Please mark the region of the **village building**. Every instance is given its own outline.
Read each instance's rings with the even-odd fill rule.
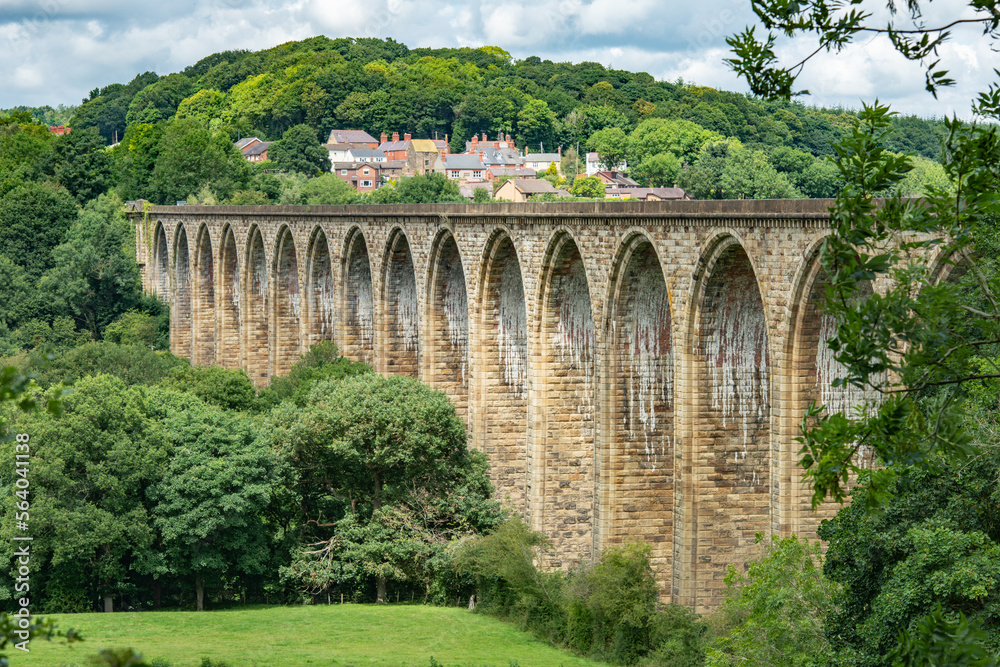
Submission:
[[[571,197],[570,193],[563,189],[556,190],[547,180],[541,179],[514,178],[503,183],[494,195],[494,199],[515,202],[527,202],[531,196],[543,194],[553,194],[560,197]]]
[[[353,187],[359,194],[373,191],[390,182],[398,181],[402,174],[404,167],[404,163],[397,161],[376,162],[342,162],[334,163],[332,170],[336,176]]]
[[[660,187],[654,188],[632,187],[607,187],[605,197],[607,199],[631,199],[645,201],[658,201],[692,199],[683,189],[674,187]]]

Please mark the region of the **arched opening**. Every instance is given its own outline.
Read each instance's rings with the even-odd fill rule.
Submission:
[[[227,368],[240,368],[241,350],[241,288],[239,264],[235,235],[231,226],[224,230],[220,261],[218,317],[219,321],[219,330],[218,363]]]
[[[431,272],[427,299],[429,330],[427,357],[427,377],[430,384],[446,393],[456,406],[456,412],[463,420],[467,420],[468,414],[469,373],[468,362],[469,314],[464,269],[455,240],[451,233],[444,233],[432,253]]]
[[[382,286],[383,339],[381,359],[384,371],[389,374],[418,377],[419,341],[419,324],[418,299],[414,268],[408,242],[404,234],[398,229],[390,238],[387,250]]]
[[[297,255],[291,231],[286,227],[278,235],[275,266],[274,313],[274,361],[273,374],[278,375],[286,375],[300,355],[301,309]]]
[[[483,449],[491,464],[491,481],[502,497],[518,513],[527,514],[529,507],[527,428],[528,356],[528,334],[525,296],[518,256],[509,236],[500,232],[488,243],[481,272],[478,348],[477,395],[476,441]]]
[[[594,483],[595,464],[595,331],[588,280],[581,255],[576,243],[567,232],[555,238],[543,264],[537,339],[541,350],[535,361],[538,403],[544,407],[534,415],[533,472],[533,516],[536,528],[555,540],[550,562],[554,566],[569,566],[575,561],[589,561],[593,550]]]
[[[374,307],[372,283],[369,256],[365,239],[360,229],[354,229],[349,235],[345,246],[344,287],[344,324],[343,347],[341,354],[353,360],[373,365],[374,359]]]
[[[190,359],[192,358],[192,305],[190,259],[186,232],[183,226],[179,226],[175,236],[175,249],[174,254],[175,260],[173,285],[175,286],[173,311],[171,319],[171,346],[174,354]]]
[[[625,243],[612,272],[607,327],[608,367],[607,419],[603,420],[605,433],[601,462],[602,492],[599,497],[606,542],[619,543],[628,538],[639,538],[653,547],[651,562],[660,580],[669,580],[672,555],[674,491],[674,375],[671,304],[661,263],[651,242],[645,236],[635,235]]]
[[[263,238],[259,227],[253,227],[250,232],[247,252],[246,273],[243,283],[248,289],[241,291],[244,310],[242,320],[245,324],[245,361],[247,373],[256,386],[265,386],[269,378],[269,273]]]
[[[198,236],[195,273],[193,333],[194,339],[192,363],[198,365],[210,365],[216,361],[216,321],[215,298],[215,267],[210,236],[207,226],[202,225]]]
[[[770,463],[771,363],[768,344],[767,320],[756,274],[747,254],[735,239],[729,238],[717,246],[707,267],[695,321],[697,325],[693,378],[696,384],[691,491],[695,496],[695,579],[693,589],[701,607],[712,607],[724,598],[726,565],[752,560],[756,533],[768,534],[770,525]]]
[[[154,246],[154,273],[153,288],[159,298],[166,303],[170,303],[171,299],[170,288],[170,273],[168,253],[168,243],[165,230],[161,222],[157,224]]]
[[[310,346],[325,340],[333,340],[336,310],[335,303],[336,299],[330,253],[325,233],[318,227],[313,236],[310,253],[308,293],[309,297],[307,313],[308,319],[308,341]]]

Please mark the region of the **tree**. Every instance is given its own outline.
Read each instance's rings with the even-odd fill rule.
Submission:
[[[465,201],[456,183],[448,178],[443,174],[433,172],[408,178],[402,178],[396,188],[397,201],[401,203],[461,203]]]
[[[520,146],[530,147],[539,146],[548,143],[551,149],[554,145],[555,116],[545,101],[537,99],[529,99],[517,114],[516,135],[516,143]]]
[[[622,129],[616,127],[599,130],[592,134],[586,145],[597,152],[602,166],[605,170],[618,171],[624,163],[629,149],[628,142],[628,137]]]
[[[771,164],[762,151],[743,150],[733,151],[723,169],[719,183],[727,198],[770,199],[801,197],[784,174],[779,173]]]
[[[133,230],[124,217],[122,203],[117,197],[104,196],[92,202],[81,212],[78,220],[69,231],[63,244],[52,251],[54,266],[41,278],[40,287],[58,310],[74,317],[82,330],[88,331],[95,341],[99,338],[107,325],[138,304],[141,296],[141,280],[134,256],[124,250],[131,245]]]
[[[578,175],[574,180],[569,192],[575,197],[604,198],[606,193],[606,189],[605,185],[600,179],[595,176],[584,176]]]
[[[239,578],[261,573],[269,560],[268,535],[263,516],[272,499],[272,485],[278,478],[277,461],[261,435],[248,418],[203,404],[193,399],[180,410],[170,405],[164,410],[163,425],[174,450],[163,476],[150,490],[148,495],[153,504],[151,514],[162,543],[159,553],[161,560],[148,568],[152,572],[165,572],[193,579],[198,611],[203,611],[206,585],[225,577]]]
[[[969,13],[942,26],[928,25],[922,15],[919,0],[907,2],[910,25],[896,23],[897,5],[891,1],[887,3],[890,18],[883,26],[873,13],[856,7],[842,12],[837,5],[823,1],[808,4],[788,3],[781,0],[765,0],[753,3],[753,9],[769,33],[764,42],[757,38],[754,27],[748,27],[740,34],[727,38],[734,55],[725,61],[740,76],[745,79],[754,93],[769,98],[789,98],[799,92],[793,91],[794,82],[807,62],[821,51],[839,51],[856,38],[865,35],[886,35],[896,51],[909,60],[921,63],[925,70],[925,88],[936,97],[938,89],[955,84],[946,71],[939,68],[938,50],[949,38],[953,27],[960,24],[979,25],[988,40],[996,41],[1000,36],[1000,14],[995,0],[972,0],[968,3]],[[773,31],[780,31],[789,37],[802,33],[815,33],[819,42],[818,48],[796,64],[786,67],[779,66],[774,47],[777,38]],[[988,90],[980,93],[972,108],[981,115],[1000,116],[1000,84],[992,84]]]
[[[52,144],[52,150],[44,170],[73,195],[81,205],[105,192],[111,184],[111,161],[101,138],[93,128],[83,128],[56,138]]]
[[[268,157],[278,168],[310,175],[330,172],[331,166],[328,152],[317,139],[315,130],[307,125],[297,125],[290,128],[282,135],[282,139],[273,143],[268,150]]]
[[[323,204],[327,205],[350,204],[357,198],[357,192],[345,181],[334,174],[328,171],[309,179],[301,186],[300,191],[303,199],[303,203],[312,205]]]
[[[671,153],[660,153],[655,155],[645,157],[630,169],[630,174],[641,182],[652,187],[659,187],[663,186],[670,187],[674,186],[681,171],[681,162]]]
[[[170,204],[196,193],[205,185],[209,185],[223,199],[227,199],[233,191],[246,185],[251,177],[251,168],[242,155],[235,147],[227,134],[221,131],[211,132],[194,117],[170,120],[166,125],[157,153],[149,185],[148,198],[157,203]]]
[[[8,257],[22,266],[31,278],[36,279],[52,265],[51,252],[62,240],[63,236],[77,218],[77,207],[73,198],[62,187],[34,182],[28,182],[13,189],[0,198],[0,245]]]
[[[430,584],[434,567],[434,558],[452,539],[487,529],[499,521],[501,514],[493,499],[485,456],[467,449],[465,428],[446,396],[410,378],[367,373],[350,378],[321,382],[312,390],[303,408],[287,402],[273,412],[272,443],[295,468],[298,491],[307,522],[304,538],[307,544],[286,574],[299,581],[308,591],[316,593],[334,584],[351,585],[376,580],[378,601],[385,602],[389,580]]]
[[[165,465],[169,449],[165,435],[152,417],[153,407],[143,392],[107,375],[81,380],[63,401],[64,414],[58,418],[40,412],[18,418],[17,429],[30,433],[34,446],[31,451],[31,516],[35,539],[32,545],[32,557],[36,560],[41,580],[37,582],[40,606],[49,611],[90,611],[92,590],[104,598],[104,611],[112,611],[112,599],[127,586],[130,568],[139,567],[154,542],[154,532],[147,511],[146,493]],[[3,532],[8,536],[15,534],[14,511],[4,513]],[[4,463],[14,468],[14,443],[4,444]]]

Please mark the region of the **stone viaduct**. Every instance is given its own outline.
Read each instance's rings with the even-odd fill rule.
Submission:
[[[829,385],[838,369],[824,344],[834,325],[817,309],[823,282],[816,255],[829,225],[828,200],[787,200],[429,205],[349,207],[154,207],[132,212],[145,287],[171,303],[171,350],[193,362],[244,369],[258,385],[286,371],[311,344],[331,338],[348,357],[370,363],[378,372],[415,376],[448,394],[468,426],[471,445],[488,454],[498,495],[554,542],[548,564],[560,568],[591,559],[606,545],[639,538],[653,546],[653,564],[665,598],[704,611],[721,602],[727,564],[741,565],[756,555],[755,534],[810,536],[833,506],[812,513],[797,463],[799,422],[812,400],[847,406],[861,397]]]

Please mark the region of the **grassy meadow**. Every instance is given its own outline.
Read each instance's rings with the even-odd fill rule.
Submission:
[[[461,609],[410,605],[385,606],[348,604],[327,606],[267,607],[198,612],[183,611],[69,614],[51,616],[63,630],[73,627],[81,632],[85,641],[69,646],[56,642],[32,641],[30,654],[8,650],[12,667],[88,666],[90,657],[103,648],[134,648],[148,663],[159,658],[174,667],[197,667],[206,656],[216,665],[223,662],[230,667],[387,666],[428,667],[432,658],[443,667],[461,666],[580,667],[601,665],[559,650],[506,623]]]

